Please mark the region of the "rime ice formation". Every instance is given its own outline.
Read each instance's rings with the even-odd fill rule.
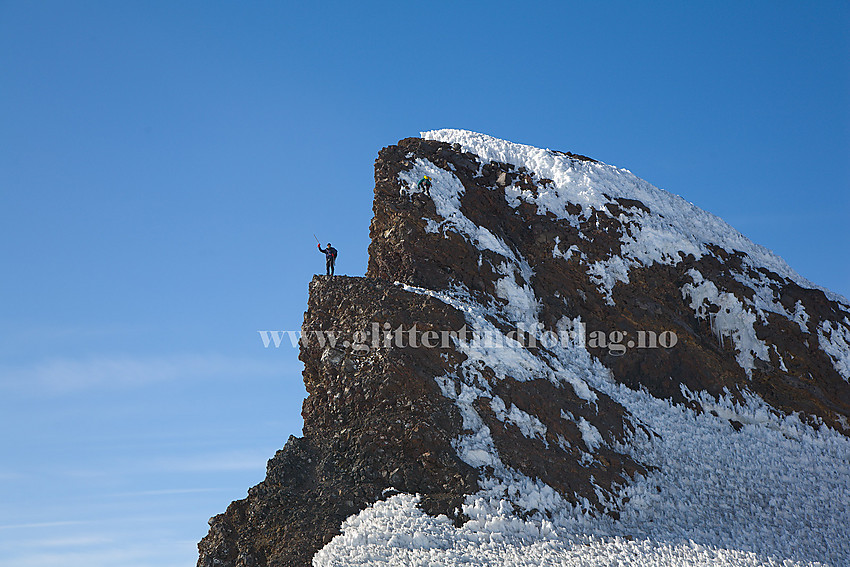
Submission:
[[[267,479],[210,522],[210,533],[200,544],[199,566],[488,565],[847,565],[850,558],[850,302],[803,279],[778,256],[751,241],[717,217],[620,169],[579,155],[521,145],[462,130],[436,130],[383,149],[376,160],[374,210],[367,278],[316,277],[311,284],[300,357],[305,365],[304,437],[292,439],[269,461]],[[357,338],[344,344],[320,340],[327,333]],[[424,174],[433,178],[429,196],[416,189]]]

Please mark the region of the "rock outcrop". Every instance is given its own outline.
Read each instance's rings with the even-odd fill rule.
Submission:
[[[707,400],[734,406],[761,403],[777,416],[797,414],[804,423],[850,434],[850,307],[843,298],[806,282],[772,254],[745,239],[723,222],[625,172],[576,154],[509,147],[482,136],[450,131],[405,140],[381,150],[375,165],[374,213],[366,278],[316,276],[311,283],[300,354],[308,396],[303,405],[304,435],[290,440],[268,463],[266,479],[210,522],[210,532],[199,545],[199,567],[309,565],[314,554],[340,532],[342,521],[378,500],[399,492],[421,495],[420,507],[429,515],[445,514],[459,526],[468,520],[462,505],[471,494],[509,494],[512,486],[530,482],[588,513],[618,517],[625,487],[654,470],[627,449],[635,435],[653,437],[653,426],[634,415],[603,386],[606,380],[699,411],[715,411]],[[519,517],[553,514],[545,505],[513,503]],[[429,197],[416,190],[416,181],[427,173],[435,180]],[[730,435],[744,426],[744,417],[728,416]]]

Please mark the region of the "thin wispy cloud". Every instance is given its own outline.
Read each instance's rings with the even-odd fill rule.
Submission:
[[[47,522],[9,525],[0,527],[15,531],[0,534],[0,565],[20,567],[44,567],[60,565],[64,567],[110,567],[118,564],[124,567],[168,567],[180,565],[193,565],[197,558],[196,542],[189,541],[175,533],[175,526],[186,524],[186,518],[158,515],[150,516],[133,515],[93,521]]]
[[[268,450],[257,451],[229,451],[165,459],[160,460],[152,464],[152,468],[160,471],[177,473],[182,472],[195,473],[225,472],[255,470],[264,471],[271,454]]]
[[[145,546],[125,546],[120,548],[94,545],[89,550],[84,547],[77,550],[59,549],[48,551],[14,553],[7,565],[15,565],[15,567],[54,567],[58,565],[65,567],[103,567],[119,565],[123,567],[150,567],[154,565],[161,567],[173,567],[189,565],[196,559],[197,551],[182,543],[166,542],[155,542]]]
[[[135,497],[158,496],[169,496],[195,494],[218,492],[225,490],[220,488],[182,488],[180,489],[166,489],[150,490],[123,492],[113,494],[112,497]]]
[[[18,480],[26,477],[21,473],[8,470],[0,470],[0,481],[9,481]]]
[[[254,377],[280,376],[292,367],[291,363],[281,360],[263,360],[215,355],[192,355],[139,357],[121,356],[98,356],[81,359],[59,358],[29,365],[13,366],[0,366],[0,388],[20,392],[48,394],[62,394],[97,388],[117,389],[139,387],[153,383],[180,380],[207,380],[229,378],[242,380]]]
[[[96,466],[82,466],[52,467],[39,474],[46,478],[54,479],[59,482],[81,483],[87,486],[132,478],[139,475],[161,474],[178,475],[188,475],[193,478],[203,475],[248,471],[265,472],[268,459],[274,454],[275,447],[247,450],[233,450],[176,456],[155,456],[149,455],[143,459],[131,459],[119,458],[101,463]],[[125,498],[184,495],[210,493],[224,490],[220,488],[163,488],[134,491],[132,490],[110,493],[109,498]],[[29,527],[50,526],[54,524],[19,524],[11,527]],[[5,528],[0,524],[0,530]]]
[[[74,548],[96,546],[100,546],[111,543],[115,540],[103,536],[85,535],[77,536],[61,537],[30,540],[26,542],[27,547],[54,549],[52,548]]]
[[[48,522],[25,523],[0,525],[0,530],[36,529],[63,527],[72,526],[90,523],[85,521],[54,521]]]

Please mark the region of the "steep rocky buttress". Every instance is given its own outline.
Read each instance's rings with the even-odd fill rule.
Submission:
[[[850,307],[845,299],[807,282],[774,255],[744,238],[721,220],[623,171],[576,154],[529,148],[462,131],[436,131],[382,149],[375,163],[374,213],[367,277],[315,277],[311,283],[300,354],[308,396],[303,405],[303,438],[292,437],[268,463],[266,479],[210,521],[210,533],[199,543],[199,567],[304,565],[341,530],[343,520],[396,493],[420,494],[419,507],[429,515],[446,514],[458,527],[470,519],[472,500],[509,502],[512,514],[525,519],[563,517],[563,510],[618,521],[628,502],[628,487],[664,468],[630,449],[634,440],[660,438],[654,426],[617,392],[634,391],[726,421],[731,436],[751,422],[746,411],[730,412],[728,408],[759,407],[778,418],[794,415],[806,426],[850,434]],[[424,174],[434,180],[430,196],[415,187]],[[523,500],[510,496],[518,491],[538,495]]]

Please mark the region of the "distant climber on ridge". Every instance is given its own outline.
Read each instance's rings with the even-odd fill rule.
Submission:
[[[328,276],[334,276],[334,267],[335,261],[337,254],[337,250],[332,247],[331,243],[328,243],[326,248],[322,249],[321,245],[317,244],[318,250],[326,255],[326,268]]]
[[[425,175],[422,180],[418,183],[417,188],[421,191],[427,196],[430,197],[431,180],[429,176]]]

